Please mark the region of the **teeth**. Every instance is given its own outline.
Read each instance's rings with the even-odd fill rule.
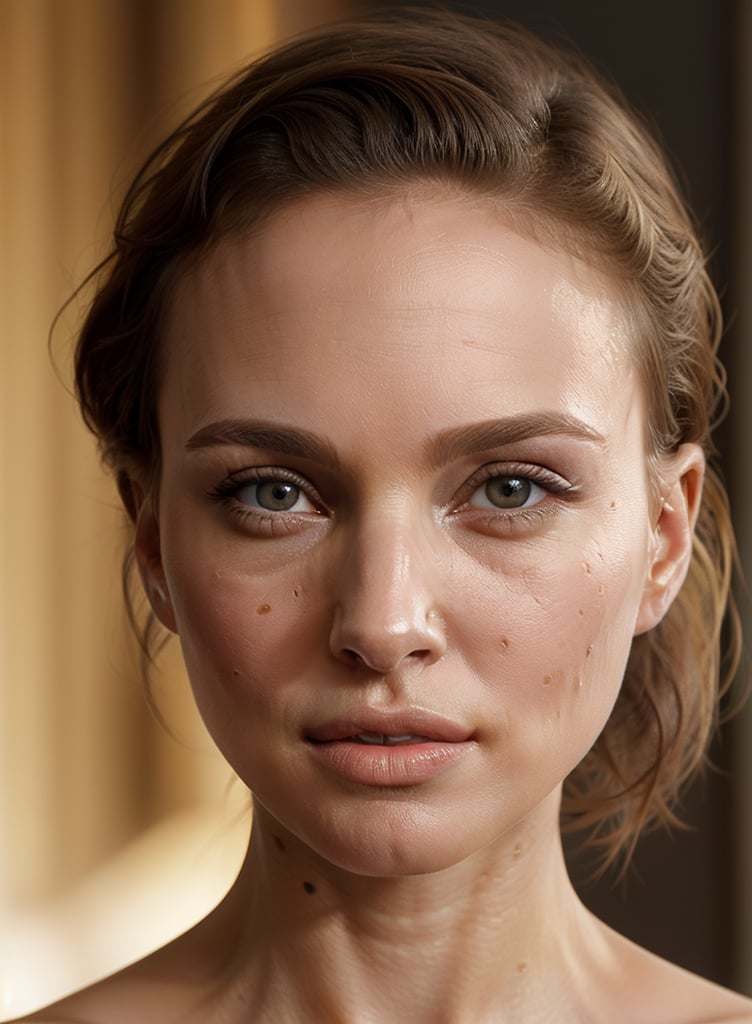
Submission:
[[[374,745],[396,745],[413,743],[418,742],[425,742],[427,737],[414,734],[406,734],[397,736],[393,736],[379,733],[362,733],[356,735],[354,738],[357,742]]]

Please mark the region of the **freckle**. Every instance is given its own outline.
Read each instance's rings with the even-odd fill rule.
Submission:
[[[315,894],[316,888],[314,884],[308,881],[303,881],[303,888],[307,894]]]
[[[500,642],[500,645],[502,649],[506,650],[509,646],[509,642],[507,638],[502,638]]]
[[[591,573],[591,567],[589,563],[585,561],[583,562],[582,563],[582,567],[584,571],[587,575]]]
[[[272,837],[276,848],[281,852],[285,852],[285,848],[284,844],[282,840],[278,835],[274,834]]]
[[[616,508],[616,502],[612,500],[609,507],[612,511],[613,510]]]
[[[519,974],[523,974],[527,972],[529,966],[523,962],[518,964],[516,969]]]
[[[586,652],[586,657],[590,657],[590,656],[592,652],[592,645],[588,645]]]
[[[271,610],[271,605],[265,603],[258,606],[256,610],[256,614],[263,615],[268,614]]]
[[[233,671],[233,676],[235,677],[239,677],[240,675],[240,671],[236,669],[234,670]]]
[[[294,588],[293,591],[293,595],[296,599],[299,595],[299,590],[298,588]]]
[[[579,614],[580,616],[584,616],[584,611],[583,609],[579,609]]]
[[[550,685],[552,681],[552,677],[550,674],[546,674],[543,678],[543,685],[546,686]]]

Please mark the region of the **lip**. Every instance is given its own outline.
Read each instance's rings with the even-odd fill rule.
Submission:
[[[473,731],[461,724],[424,709],[409,709],[401,711],[368,710],[332,719],[305,730],[305,739],[311,754],[322,767],[345,781],[361,785],[381,787],[412,786],[430,781],[449,769],[475,747]],[[356,737],[362,734],[377,735],[401,741],[392,745],[371,744],[358,742]]]
[[[392,737],[412,735],[425,738],[426,740],[449,744],[463,743],[472,739],[473,730],[440,714],[420,708],[397,710],[367,708],[350,714],[336,717],[306,729],[304,738],[317,744],[347,739],[362,734],[381,734]]]

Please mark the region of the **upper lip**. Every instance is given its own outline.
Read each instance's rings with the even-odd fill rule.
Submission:
[[[367,708],[326,720],[305,730],[305,738],[318,742],[326,742],[344,739],[362,734],[381,734],[394,737],[413,735],[440,742],[459,743],[472,739],[473,730],[435,712],[420,708],[398,709],[383,709]]]

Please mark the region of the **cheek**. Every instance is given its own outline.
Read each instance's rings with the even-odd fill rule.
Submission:
[[[610,552],[592,538],[588,543],[548,552],[546,557],[512,567],[507,564],[503,573],[487,573],[483,586],[468,586],[462,599],[468,612],[464,619],[467,631],[462,647],[471,657],[473,673],[496,695],[507,732],[529,748],[551,749],[551,744],[563,743],[578,761],[593,743],[606,721],[619,692],[631,644],[642,587],[639,558]]]
[[[172,562],[169,577],[181,645],[197,704],[216,740],[223,745],[217,731],[228,732],[236,722],[238,729],[247,730],[248,718],[259,723],[270,716],[285,714],[289,685],[318,663],[313,652],[327,645],[328,637],[320,604],[315,599],[315,590],[295,566],[269,576],[238,571],[238,559],[213,559],[216,567],[202,572],[200,566],[209,564],[197,551],[189,566]]]

